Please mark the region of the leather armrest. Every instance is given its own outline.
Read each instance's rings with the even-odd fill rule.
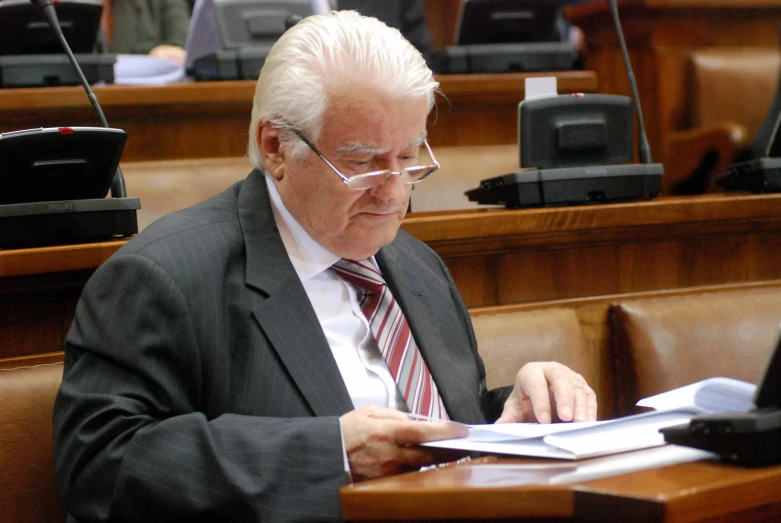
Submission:
[[[672,132],[667,139],[665,170],[663,181],[663,193],[668,194],[683,194],[700,193],[713,188],[712,179],[716,175],[724,172],[748,146],[750,140],[745,127],[738,123],[726,121],[689,130]]]

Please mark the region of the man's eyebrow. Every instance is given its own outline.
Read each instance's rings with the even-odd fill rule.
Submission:
[[[414,147],[421,147],[426,139],[427,137],[427,132],[423,131],[412,141],[410,145]]]
[[[361,142],[345,142],[337,148],[336,152],[340,155],[347,155],[354,154],[372,156],[380,155],[384,153],[383,149],[375,145],[368,144]],[[427,132],[423,131],[410,143],[410,147],[421,147],[426,138]]]
[[[354,154],[372,156],[380,155],[384,152],[381,147],[360,142],[345,142],[338,147],[336,151],[338,155],[347,155]]]

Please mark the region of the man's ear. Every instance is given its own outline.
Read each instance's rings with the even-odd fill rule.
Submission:
[[[285,153],[281,146],[280,134],[284,131],[276,127],[269,125],[262,124],[258,126],[257,137],[261,156],[266,170],[275,180],[280,181],[284,173],[284,169]]]

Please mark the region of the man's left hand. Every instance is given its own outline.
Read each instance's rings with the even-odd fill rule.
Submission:
[[[504,406],[503,413],[495,423],[531,422],[548,423],[554,421],[596,421],[597,403],[596,395],[582,376],[564,365],[554,362],[535,362],[524,365],[517,373],[513,390]]]

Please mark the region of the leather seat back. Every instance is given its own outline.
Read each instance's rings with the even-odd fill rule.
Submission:
[[[53,460],[52,411],[55,397],[62,379],[63,369],[61,353],[50,357],[15,358],[0,362],[0,472],[0,519],[5,522],[65,522],[67,514],[56,484]],[[60,360],[53,363],[46,360]]]
[[[777,287],[627,301],[611,306],[610,319],[616,391],[620,391],[616,407],[617,416],[635,412],[634,405],[639,399],[711,377],[724,376],[754,383],[759,381],[778,338],[781,321],[781,288]]]
[[[487,385],[489,389],[512,384],[519,369],[527,362],[542,361],[556,361],[568,366],[582,375],[589,383],[593,385],[593,376],[584,339],[577,316],[573,310],[553,308],[535,311],[520,311],[485,314],[473,314],[472,319],[479,350],[485,364]]]
[[[779,84],[779,72],[781,68],[781,52],[776,48],[747,47],[739,48],[727,48],[715,47],[694,51],[690,57],[692,110],[691,116],[693,127],[708,126],[726,121],[737,122],[744,126],[749,137],[753,138],[766,117]]]

